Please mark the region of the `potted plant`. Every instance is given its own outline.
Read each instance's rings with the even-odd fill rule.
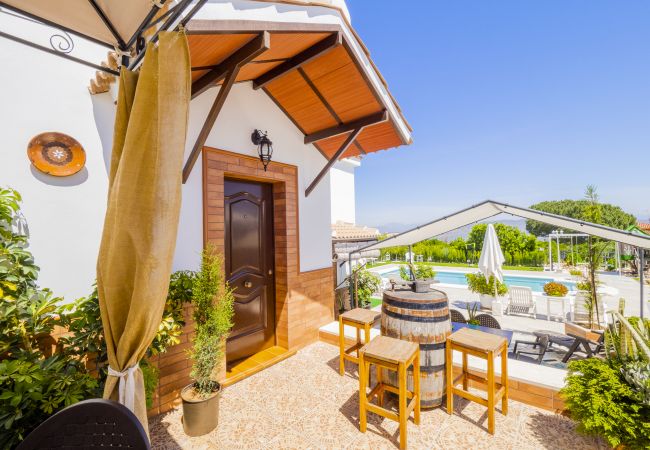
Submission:
[[[225,280],[223,268],[223,257],[210,246],[202,254],[201,267],[194,280],[192,301],[194,308],[195,336],[190,355],[193,361],[191,375],[195,381],[184,388],[181,393],[183,412],[183,425],[185,433],[190,436],[200,436],[213,430],[218,425],[219,401],[222,388],[218,380],[219,374],[225,358],[225,345],[226,339],[233,325],[233,292]]]
[[[563,284],[556,282],[549,282],[544,285],[543,290],[547,296],[556,297],[565,297],[568,292],[568,288]]]
[[[466,306],[468,315],[468,319],[467,322],[470,326],[479,326],[480,324],[479,320],[477,318],[478,303],[469,304],[469,302]]]
[[[406,281],[412,281],[414,284],[414,292],[427,292],[434,281],[435,276],[435,272],[431,266],[423,264],[416,264],[408,263],[408,269],[404,266],[400,266],[400,277]],[[415,280],[412,280],[413,276]]]
[[[478,293],[480,298],[481,307],[485,309],[492,309],[492,302],[499,300],[496,298],[504,296],[508,291],[507,286],[502,282],[496,280],[494,276],[490,276],[489,280],[481,273],[473,273],[469,274],[466,274],[468,284],[468,288],[471,292]],[[495,297],[495,291],[497,295]]]

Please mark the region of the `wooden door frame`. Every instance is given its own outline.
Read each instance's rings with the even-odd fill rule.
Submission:
[[[275,334],[276,344],[286,348],[291,348],[289,316],[290,289],[299,274],[299,254],[297,178],[298,168],[292,165],[272,162],[265,172],[260,161],[256,158],[240,154],[208,147],[203,147],[203,235],[204,247],[209,243],[213,244],[218,251],[225,252],[224,193],[224,182],[225,178],[259,182],[271,184],[273,195],[274,258],[275,312]]]

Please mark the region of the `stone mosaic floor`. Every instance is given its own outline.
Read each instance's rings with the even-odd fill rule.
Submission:
[[[399,440],[397,423],[372,414],[368,416],[368,430],[364,435],[358,431],[358,385],[356,366],[349,364],[345,378],[338,375],[338,348],[321,342],[309,346],[290,358],[226,389],[221,399],[219,427],[208,435],[191,439],[183,434],[180,408],[152,419],[150,425],[153,449],[269,449],[273,448],[320,449],[358,448],[387,449],[397,448]],[[484,407],[455,397],[454,415],[449,416],[443,408],[423,412],[420,426],[408,423],[408,446],[412,449],[472,448],[481,449],[592,449],[607,448],[601,442],[575,433],[575,423],[565,417],[510,400],[508,417],[496,413],[496,432],[494,436],[487,434],[487,415]]]

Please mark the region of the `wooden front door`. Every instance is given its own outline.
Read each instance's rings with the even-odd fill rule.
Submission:
[[[249,356],[275,344],[275,315],[273,245],[273,205],[272,186],[268,184],[226,179],[224,184],[225,254],[225,263],[226,279],[234,290],[235,302],[234,326],[227,342],[227,361],[231,362]]]

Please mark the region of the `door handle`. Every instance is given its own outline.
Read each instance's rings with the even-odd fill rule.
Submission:
[[[244,287],[247,288],[251,288],[252,286],[252,282],[250,281],[245,281],[244,283]]]

